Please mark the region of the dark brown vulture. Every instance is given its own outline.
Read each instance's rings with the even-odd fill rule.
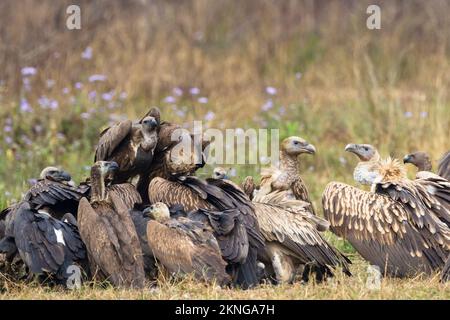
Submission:
[[[47,213],[41,213],[34,209],[31,204],[26,201],[22,201],[17,207],[8,217],[6,224],[5,236],[0,242],[0,253],[6,253],[7,257],[11,257],[18,253],[25,264],[28,268],[30,275],[45,275],[45,277],[52,277],[58,282],[66,285],[68,280],[75,270],[71,268],[75,266],[86,271],[87,265],[86,249],[79,235],[77,226],[69,222],[63,222],[52,217]],[[72,217],[67,220],[74,220],[73,215]]]
[[[88,189],[84,188],[83,186],[77,187],[72,186],[70,173],[69,174],[64,171],[54,167],[47,167],[41,172],[40,179],[29,190],[25,195],[23,200],[29,202],[31,207],[41,212],[45,212],[57,219],[61,219],[62,216],[67,213],[71,213],[76,216],[78,207],[79,200],[88,193]]]
[[[211,230],[206,225],[199,221],[194,221],[186,217],[180,217],[176,219],[171,218],[168,207],[164,203],[156,202],[144,211],[151,219],[147,225],[147,232],[148,244],[158,263],[162,265],[168,271],[172,274],[192,274],[199,280],[210,281],[216,281],[220,285],[225,285],[230,282],[230,278],[226,271],[227,263],[223,260],[219,245]]]
[[[432,168],[432,164],[429,156],[426,152],[421,151],[409,154],[404,157],[403,162],[412,164],[417,167],[419,172],[424,171],[430,171],[431,173]],[[439,162],[438,166],[437,175],[438,175],[450,181],[450,151],[443,155],[443,156]]]
[[[246,195],[238,187],[229,181],[213,179],[201,180],[193,176],[179,176],[174,182],[161,178],[154,178],[151,182],[149,188],[149,198],[152,203],[162,202],[170,206],[182,204],[187,212],[198,211],[189,218],[195,220],[199,219],[210,225],[219,243],[224,260],[229,263],[227,270],[232,275],[233,283],[245,288],[256,285],[259,281],[257,263],[257,252],[264,247],[264,238],[260,232],[253,205]]]
[[[153,160],[155,150],[158,140],[158,129],[160,122],[160,114],[158,108],[152,108],[148,114],[144,118],[139,121],[133,122],[129,120],[118,123],[104,130],[101,135],[96,151],[95,157],[95,161],[113,161],[117,163],[120,169],[115,176],[113,181],[115,184],[129,182],[134,178],[139,176],[139,180],[147,177]]]
[[[137,233],[127,207],[122,199],[123,195],[117,192],[111,192],[107,189],[105,181],[113,180],[113,175],[120,167],[114,162],[98,161],[91,169],[91,199],[90,203],[85,197],[81,199],[78,212],[78,220],[80,235],[86,246],[92,273],[103,279],[107,279],[115,286],[127,288],[143,288],[145,279],[142,251]],[[134,188],[135,196],[124,196],[127,198],[140,197]]]
[[[307,265],[316,270],[317,279],[321,280],[328,276],[332,276],[334,267],[342,266],[346,275],[351,275],[349,268],[350,261],[336,249],[331,246],[321,235],[318,230],[326,230],[329,224],[322,219],[312,214],[308,203],[302,201],[290,199],[284,195],[287,191],[275,191],[265,197],[254,203],[260,229],[266,241],[266,245],[263,251],[259,254],[260,260],[264,262],[270,276],[274,275],[275,280],[279,283],[288,283],[293,282],[300,265]]]
[[[331,224],[331,230],[338,235],[348,240],[361,255],[372,264],[378,266],[383,274],[401,277],[411,276],[422,272],[428,274],[443,268],[450,250],[450,229],[446,223],[450,223],[450,211],[440,203],[446,198],[450,199],[450,190],[444,179],[437,180],[433,178],[417,179],[412,181],[406,178],[405,168],[396,160],[388,159],[384,161],[379,160],[379,154],[372,145],[348,145],[346,150],[356,154],[363,161],[357,165],[354,175],[358,182],[372,183],[370,193],[346,184],[335,182],[328,184],[322,196],[322,202],[325,216]]]
[[[292,197],[299,200],[305,201],[311,204],[311,208],[314,213],[313,207],[308,190],[299,173],[299,156],[304,153],[309,154],[315,154],[316,150],[314,146],[303,139],[299,137],[292,136],[283,140],[280,152],[280,162],[278,167],[263,168],[261,171],[261,177],[260,188],[258,192],[259,196],[263,196],[275,190],[288,190],[292,193]]]

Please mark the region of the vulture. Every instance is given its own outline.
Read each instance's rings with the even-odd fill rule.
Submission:
[[[305,201],[311,204],[311,210],[314,212],[313,206],[309,194],[308,190],[298,171],[299,163],[299,156],[304,153],[309,154],[315,154],[316,150],[314,146],[303,139],[294,135],[283,140],[280,152],[280,162],[278,167],[263,168],[261,171],[261,178],[260,187],[257,195],[262,196],[276,190],[288,190],[292,193],[292,197],[299,200]]]
[[[266,241],[266,245],[263,251],[259,254],[260,260],[268,266],[269,274],[275,275],[275,280],[279,283],[290,283],[294,281],[299,266],[309,266],[308,270],[315,269],[318,281],[333,275],[333,269],[341,265],[345,274],[351,275],[349,268],[350,260],[329,244],[321,235],[319,230],[324,231],[329,227],[328,222],[312,214],[308,203],[290,198],[285,191],[276,191],[259,199],[260,202],[254,202],[256,215],[260,229]]]
[[[156,260],[160,264],[168,271],[172,274],[193,274],[196,279],[207,281],[217,281],[218,284],[225,285],[230,282],[230,277],[226,271],[227,263],[223,260],[220,248],[217,240],[210,229],[203,222],[192,220],[186,217],[171,218],[169,208],[163,203],[157,202],[143,211],[151,218],[147,225],[147,233],[148,245],[153,253]]]
[[[70,213],[65,216],[63,221],[54,218],[45,212],[40,212],[34,208],[32,204],[26,201],[22,201],[8,217],[6,224],[5,236],[0,242],[0,252],[6,254],[7,258],[15,256],[17,252],[25,264],[28,268],[30,275],[42,275],[54,277],[58,281],[66,284],[73,272],[69,267],[77,265],[86,271],[86,248],[80,237],[76,224],[73,224],[76,220]]]
[[[450,281],[450,254],[448,258],[442,272],[441,277],[441,282],[446,282]]]
[[[73,186],[71,175],[64,171],[54,167],[47,167],[41,172],[39,180],[27,192],[24,197],[23,200],[29,203],[32,208],[37,210],[42,213],[45,212],[57,219],[61,219],[64,214],[70,213],[76,216],[79,202],[82,197],[87,195],[89,189],[82,185],[78,187]],[[14,211],[14,208],[9,209]]]
[[[227,170],[222,167],[215,167],[213,171],[212,178],[215,179],[229,179]]]
[[[119,192],[112,192],[106,186],[107,181],[113,181],[115,172],[119,171],[119,165],[114,162],[98,161],[91,167],[91,198],[90,202],[85,198],[81,199],[78,211],[78,222],[80,235],[87,248],[88,257],[91,268],[91,272],[100,278],[108,280],[115,286],[126,288],[143,288],[145,280],[144,267],[141,247],[136,230],[129,212],[130,208],[125,205],[123,198],[139,198],[137,191],[127,187],[125,189],[134,190],[135,196],[124,196]]]
[[[115,162],[119,165],[119,169],[114,178],[114,184],[118,184],[128,182],[137,177],[141,180],[146,180],[154,157],[154,153],[158,142],[158,130],[160,123],[160,111],[156,108],[152,108],[146,116],[139,121],[132,122],[131,120],[122,121],[104,130],[101,135],[95,154],[95,162],[100,161],[110,161]],[[139,181],[140,185],[147,182]]]
[[[209,179],[204,181],[194,176],[176,176],[175,180],[169,180],[158,177],[151,181],[149,187],[149,198],[152,203],[162,202],[169,206],[181,204],[187,212],[196,211],[189,218],[202,221],[210,227],[218,241],[224,259],[228,264],[227,271],[231,274],[233,283],[244,288],[249,288],[259,283],[257,260],[257,252],[264,247],[264,238],[260,232],[253,205],[246,195],[233,182],[225,180]]]
[[[255,181],[254,183],[254,179],[252,176],[248,176],[242,181],[241,186],[241,188],[244,192],[249,198],[251,200],[253,200],[254,195],[256,188]]]
[[[418,172],[427,171],[431,172],[432,168],[432,164],[429,156],[426,152],[420,151],[418,152],[412,153],[405,156],[403,160],[404,164],[409,163],[414,165],[418,168]],[[438,166],[437,175],[438,175],[450,181],[450,151],[445,154],[440,161]]]
[[[398,160],[381,160],[378,152],[373,146],[365,144],[348,144],[345,150],[356,154],[361,161],[356,167],[354,173],[355,180],[363,184],[371,185],[371,191],[365,191],[343,183],[332,182],[327,185],[322,197],[322,202],[325,216],[331,224],[331,230],[336,234],[348,240],[361,255],[373,265],[378,266],[385,275],[400,277],[412,276],[418,273],[430,274],[443,268],[450,250],[449,210],[443,204],[446,199],[450,199],[450,187],[445,179],[436,179],[436,175],[414,180],[407,179],[405,169]]]

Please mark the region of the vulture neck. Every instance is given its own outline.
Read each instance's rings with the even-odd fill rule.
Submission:
[[[107,201],[107,192],[105,182],[103,177],[100,173],[96,172],[93,172],[91,176],[91,180],[92,184],[91,185],[92,190],[91,197],[91,202],[103,202]]]
[[[298,156],[296,155],[294,156],[290,155],[283,151],[280,151],[280,170],[291,175],[297,175],[298,173],[298,167],[299,163]]]
[[[380,156],[378,152],[370,159],[371,160],[359,162],[356,167],[354,171],[354,180],[361,184],[366,185],[370,185],[375,184],[380,175],[378,171],[379,166],[380,162]]]
[[[432,165],[430,161],[429,160],[425,160],[425,161],[419,164],[418,166],[418,170],[421,171],[430,171],[431,173],[432,169]]]

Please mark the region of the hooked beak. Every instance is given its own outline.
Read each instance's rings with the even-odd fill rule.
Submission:
[[[355,152],[357,147],[356,144],[347,144],[346,148],[345,146],[345,150],[346,152],[350,152],[354,153]]]
[[[149,217],[150,214],[153,208],[151,207],[153,206],[149,206],[147,207],[143,210],[143,212],[144,216]]]
[[[302,147],[302,151],[304,151],[304,153],[313,154],[317,153],[316,152],[316,149],[314,145],[310,144],[305,145],[307,146]]]
[[[409,155],[407,155],[403,158],[403,162],[404,164],[409,163],[411,163],[412,157],[412,156],[408,154]]]

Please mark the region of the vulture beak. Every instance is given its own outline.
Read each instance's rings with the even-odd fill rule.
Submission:
[[[411,163],[412,157],[409,153],[408,155],[407,155],[403,158],[403,162],[404,164],[409,163]]]
[[[143,211],[144,216],[149,217],[152,210],[152,206],[147,206],[149,207],[146,207]]]
[[[314,145],[310,144],[306,144],[306,145],[302,147],[302,151],[304,151],[304,153],[313,154],[317,153],[316,152],[316,149]]]
[[[146,118],[141,122],[146,126],[147,126],[152,129],[157,127],[158,125],[158,123],[156,119],[152,117],[148,117]]]
[[[348,152],[355,152],[356,149],[356,145],[354,144],[347,144],[345,148],[345,151]]]

